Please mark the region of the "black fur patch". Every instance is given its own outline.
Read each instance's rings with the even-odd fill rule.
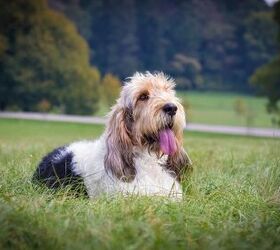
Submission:
[[[50,188],[57,188],[62,187],[70,184],[72,189],[76,191],[86,194],[86,189],[84,185],[82,177],[74,173],[73,168],[74,164],[73,159],[73,154],[70,152],[66,152],[65,147],[61,147],[56,149],[44,157],[39,164],[33,176],[33,181],[39,181],[45,184]]]

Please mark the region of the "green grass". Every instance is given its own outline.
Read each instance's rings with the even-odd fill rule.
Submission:
[[[266,127],[272,127],[273,125],[271,121],[272,119],[271,115],[267,113],[266,109],[266,105],[267,101],[265,98],[228,93],[223,93],[207,92],[203,93],[199,92],[179,92],[178,95],[181,99],[186,101],[191,105],[187,113],[190,122],[208,124],[217,124],[239,126]],[[234,108],[235,104],[238,99],[242,101],[246,107],[252,120],[248,122],[246,116],[241,116],[236,113]]]
[[[279,249],[280,245],[280,141],[276,139],[237,137],[211,134],[185,133],[185,144],[194,163],[194,171],[191,177],[184,182],[185,192],[183,202],[172,202],[166,198],[138,197],[125,198],[121,197],[111,198],[101,197],[95,200],[90,200],[83,197],[75,198],[69,190],[51,191],[43,187],[32,184],[31,176],[40,158],[48,151],[54,147],[79,139],[96,137],[102,133],[103,126],[30,121],[0,120],[0,249],[196,249]]]

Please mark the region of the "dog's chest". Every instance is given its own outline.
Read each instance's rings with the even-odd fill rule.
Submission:
[[[182,191],[180,185],[171,174],[166,171],[163,166],[166,161],[166,157],[162,157],[161,159],[157,159],[156,155],[151,155],[147,153],[144,153],[138,156],[135,161],[135,165],[137,173],[134,181],[127,186],[129,192],[133,191],[135,193],[145,194],[166,195],[172,195],[176,194],[181,195]]]
[[[141,156],[137,158],[135,162],[136,166],[137,174],[136,178],[139,179],[149,181],[155,183],[162,183],[167,181],[168,180],[165,180],[170,178],[170,176],[163,167],[166,161],[166,158],[164,157],[160,159],[158,159],[153,155],[143,153]]]

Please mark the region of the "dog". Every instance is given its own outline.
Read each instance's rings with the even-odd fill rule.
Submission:
[[[191,168],[191,161],[183,146],[183,130],[185,126],[185,112],[179,100],[175,95],[175,81],[163,73],[141,73],[137,72],[125,81],[119,98],[109,113],[105,131],[99,139],[94,141],[79,141],[56,149],[44,157],[39,164],[33,177],[51,188],[56,188],[82,182],[89,197],[94,198],[100,195],[113,195],[117,194],[128,195],[146,195],[165,196],[182,199],[182,189],[180,183],[181,178],[185,171]]]

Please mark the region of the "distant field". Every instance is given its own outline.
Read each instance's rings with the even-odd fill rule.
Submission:
[[[279,156],[280,140],[194,133],[186,132],[185,137],[185,144],[194,163],[194,172],[188,180],[184,180],[184,200],[179,203],[160,198],[136,197],[125,198],[119,197],[112,199],[101,197],[95,200],[89,200],[85,198],[76,198],[67,190],[52,192],[45,188],[32,184],[31,179],[32,174],[41,157],[55,147],[77,140],[97,137],[103,132],[103,126],[94,125],[0,119],[0,249],[196,249],[280,249],[280,193],[279,189],[280,177],[280,160]]]
[[[207,92],[203,93],[190,91],[191,92],[178,92],[178,96],[185,101],[190,105],[189,110],[187,110],[188,120],[189,122],[207,124],[223,125],[244,126],[248,125],[254,127],[273,127],[271,120],[272,116],[267,113],[266,108],[266,99],[264,98],[227,93]],[[238,99],[242,101],[245,105],[249,111],[252,118],[248,124],[247,118],[244,116],[237,115],[234,109],[234,105]],[[96,115],[103,116],[108,112],[109,108],[104,105],[100,105],[100,109]]]
[[[251,96],[244,96],[236,94],[207,92],[206,93],[196,92],[181,92],[177,94],[180,96],[182,100],[186,100],[190,104],[190,108],[188,111],[189,117],[189,121],[194,123],[217,124],[227,125],[242,126],[247,126],[246,117],[237,114],[234,109],[235,104],[239,98],[245,105],[249,111],[249,115],[251,115],[253,120],[249,121],[249,126],[262,127],[272,127],[271,116],[267,113],[265,105],[267,101],[263,98]]]

